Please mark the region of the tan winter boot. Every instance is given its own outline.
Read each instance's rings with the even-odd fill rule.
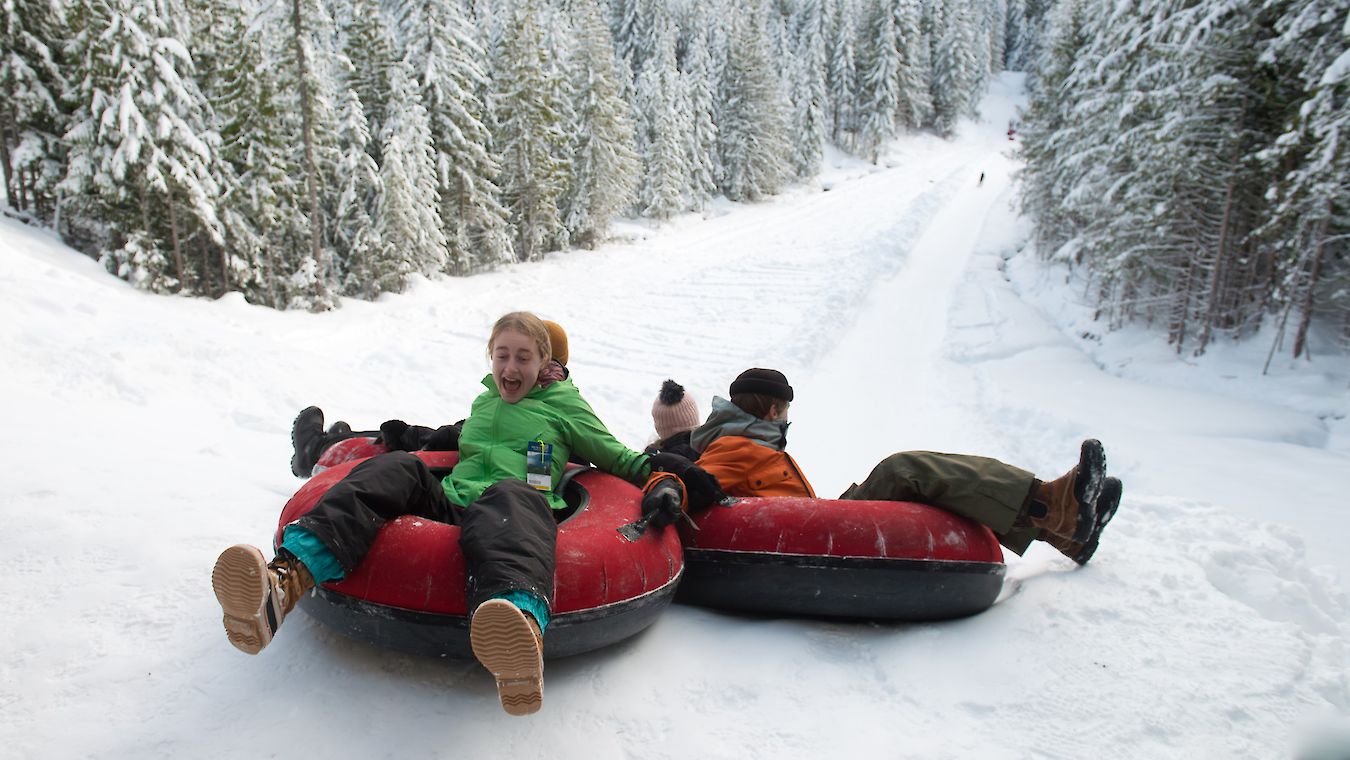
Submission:
[[[1091,559],[1098,547],[1101,533],[1114,515],[1118,507],[1122,494],[1122,483],[1118,478],[1106,477],[1103,482],[1101,493],[1096,504],[1096,522],[1087,543],[1079,543],[1042,531],[1040,538],[1079,565],[1084,565]]]
[[[475,657],[495,678],[502,707],[508,714],[520,716],[535,713],[541,708],[543,687],[542,634],[534,618],[505,599],[491,599],[476,607],[471,620],[471,644]]]
[[[1096,522],[1096,503],[1099,498],[1105,474],[1105,456],[1102,444],[1093,438],[1082,442],[1079,462],[1076,466],[1055,480],[1039,483],[1034,490],[1026,511],[1027,523],[1047,533],[1076,543],[1087,543]]]
[[[315,586],[308,569],[299,561],[278,557],[268,564],[260,550],[250,545],[240,544],[226,549],[218,558],[212,574],[212,585],[223,612],[223,623],[230,643],[245,653],[257,654],[268,645],[287,614],[294,608],[303,594]]]

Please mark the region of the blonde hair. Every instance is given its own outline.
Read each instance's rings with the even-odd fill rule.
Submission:
[[[499,318],[493,326],[488,344],[488,350],[489,356],[501,332],[510,330],[520,333],[530,338],[535,342],[538,349],[540,358],[546,361],[552,356],[552,349],[548,331],[542,320],[532,313],[525,311],[519,311],[506,314]]]

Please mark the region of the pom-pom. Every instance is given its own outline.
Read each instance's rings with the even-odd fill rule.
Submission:
[[[663,383],[658,397],[661,403],[668,405],[673,405],[678,403],[683,400],[685,393],[684,387],[671,379],[667,379]]]

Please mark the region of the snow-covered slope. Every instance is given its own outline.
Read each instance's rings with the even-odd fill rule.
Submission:
[[[0,408],[12,429],[1,439],[0,640],[0,757],[403,757],[680,758],[809,757],[996,758],[1343,757],[1350,751],[1347,560],[1347,361],[1329,356],[1259,374],[1267,344],[1219,348],[1183,362],[1137,330],[1092,339],[1078,290],[1016,250],[1025,230],[1014,212],[1006,126],[1019,82],[1005,78],[955,141],[916,135],[897,142],[878,168],[836,157],[822,178],[765,204],[724,206],[659,227],[626,225],[627,241],[474,278],[419,282],[410,293],[319,315],[274,312],[228,297],[212,303],[134,292],[49,236],[7,221],[0,223]],[[486,369],[485,338],[493,318],[510,309],[529,308],[568,328],[574,379],[617,436],[637,448],[651,437],[648,410],[663,378],[684,382],[703,408],[746,366],[783,368],[797,389],[790,446],[821,493],[836,494],[892,450],[924,448],[988,454],[1051,476],[1069,467],[1083,436],[1105,441],[1111,471],[1126,481],[1125,501],[1094,562],[1080,571],[1043,545],[1010,562],[1009,582],[994,609],[965,621],[912,625],[760,619],[676,606],[644,634],[614,648],[549,664],[544,711],[524,720],[500,712],[489,677],[473,662],[418,660],[347,641],[298,614],[261,656],[248,658],[226,644],[208,577],[217,552],[238,540],[266,546],[282,503],[300,483],[288,473],[290,419],[309,403],[362,427],[393,417],[438,424],[463,417]]]

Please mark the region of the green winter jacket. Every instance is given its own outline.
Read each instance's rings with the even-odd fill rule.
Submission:
[[[611,434],[568,378],[544,388],[537,386],[515,405],[503,402],[490,374],[482,381],[488,390],[475,398],[459,438],[459,462],[441,483],[450,502],[467,508],[491,485],[505,479],[526,480],[526,452],[529,441],[540,440],[553,445],[551,473],[553,489],[544,494],[555,510],[567,506],[556,490],[573,450],[600,469],[639,485],[650,473],[649,457],[626,447]]]

